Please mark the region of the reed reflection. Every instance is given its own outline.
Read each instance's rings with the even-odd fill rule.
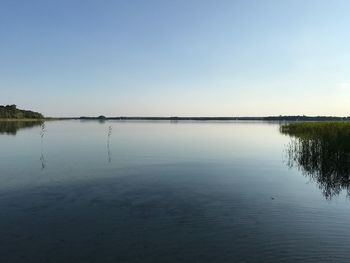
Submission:
[[[318,184],[319,187],[322,191],[325,198],[330,199],[344,190],[350,196],[350,124],[335,124],[331,123],[315,124],[308,124],[299,124],[299,126],[287,125],[281,127],[281,132],[290,135],[292,138],[286,149],[287,157],[286,162],[289,167],[296,167]]]
[[[110,164],[112,160],[111,155],[110,145],[111,141],[112,130],[112,126],[110,126],[108,127],[107,142],[107,151],[108,161]]]
[[[0,121],[0,134],[11,135],[16,135],[18,130],[28,128],[32,128],[43,124],[43,121]]]
[[[41,170],[43,171],[46,167],[46,162],[44,154],[44,137],[46,132],[46,128],[45,123],[42,123],[41,128],[40,134],[41,138],[41,154],[40,158],[41,164]]]

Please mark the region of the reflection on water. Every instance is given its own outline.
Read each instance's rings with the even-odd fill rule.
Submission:
[[[44,124],[43,123],[43,121],[0,121],[0,134],[15,135],[16,135],[18,130],[26,128],[30,128]]]
[[[330,199],[344,190],[346,191],[348,196],[350,195],[350,134],[346,133],[331,134],[325,133],[313,133],[312,136],[305,136],[305,134],[295,135],[292,138],[286,149],[287,158],[286,162],[289,167],[297,167],[305,175],[309,176],[312,180],[316,182],[326,198]]]
[[[109,126],[108,128],[107,143],[107,150],[108,162],[111,163],[111,153],[110,146],[112,131],[112,126]]]
[[[349,201],[341,195],[327,202],[313,184],[305,184],[308,180],[293,169],[287,169],[281,161],[281,154],[289,138],[278,133],[279,123],[247,122],[165,122],[107,121],[67,121],[48,121],[43,125],[20,132],[15,136],[0,135],[0,262],[22,263],[55,262],[81,262],[102,263],[207,262],[350,262],[350,229],[348,225],[350,218]],[[113,155],[119,158],[112,161]]]
[[[40,158],[41,164],[41,170],[44,170],[46,167],[46,162],[44,154],[44,137],[46,132],[46,128],[45,123],[42,123],[41,128],[40,134],[41,138],[41,154]]]

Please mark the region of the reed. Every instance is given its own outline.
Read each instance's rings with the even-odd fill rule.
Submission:
[[[338,194],[344,189],[350,197],[350,122],[307,122],[303,123],[291,123],[280,126],[281,133],[291,136],[292,140],[287,146],[286,152],[287,154],[287,164],[290,168],[295,166],[314,181],[317,182],[325,197],[329,199]]]
[[[350,122],[345,121],[343,122],[311,122],[291,123],[280,126],[281,133],[296,137],[301,137],[311,139],[321,138],[324,137],[336,139],[343,138],[345,142],[350,140]]]

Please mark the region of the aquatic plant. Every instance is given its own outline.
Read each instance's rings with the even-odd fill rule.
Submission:
[[[291,123],[280,126],[280,132],[288,135],[293,138],[287,147],[287,166],[292,167],[297,166],[303,173],[317,182],[324,195],[327,199],[339,194],[342,190],[346,190],[349,197],[350,194],[350,122],[307,122],[303,123]]]
[[[44,121],[41,126],[40,136],[41,138],[41,154],[40,158],[41,164],[41,170],[43,171],[46,167],[46,162],[44,152],[44,137],[46,132],[46,128],[45,123]]]
[[[112,159],[111,157],[110,144],[112,132],[112,126],[110,126],[108,127],[107,142],[107,148],[108,162],[111,163]]]

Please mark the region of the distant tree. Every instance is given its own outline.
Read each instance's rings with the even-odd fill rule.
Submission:
[[[13,105],[0,106],[0,118],[5,119],[20,119],[24,118],[37,119],[41,119],[45,117],[40,113],[26,110],[17,109],[17,106],[13,104]]]

